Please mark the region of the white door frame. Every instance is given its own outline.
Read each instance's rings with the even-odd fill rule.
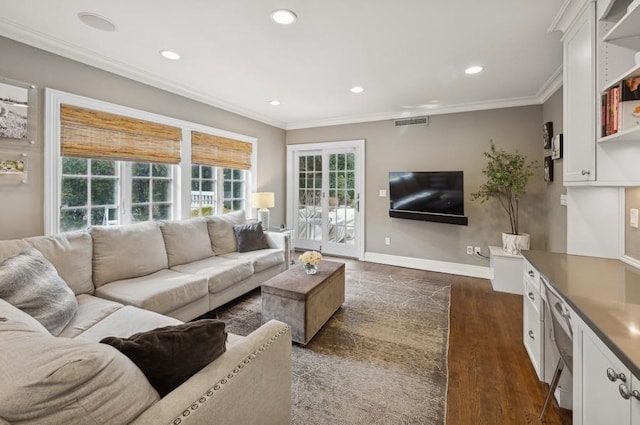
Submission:
[[[356,148],[356,166],[359,171],[356,176],[356,183],[359,188],[360,197],[359,200],[359,218],[356,225],[356,234],[360,236],[356,240],[355,250],[359,260],[364,260],[365,234],[365,207],[366,203],[365,194],[365,139],[331,142],[327,142],[296,144],[287,145],[286,200],[287,198],[286,215],[286,221],[291,227],[294,222],[294,201],[295,197],[294,188],[295,168],[294,158],[296,152],[300,151],[351,148]]]

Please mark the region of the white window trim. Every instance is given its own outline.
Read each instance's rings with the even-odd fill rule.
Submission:
[[[252,144],[252,169],[248,172],[246,188],[246,214],[251,217],[252,212],[250,195],[253,188],[257,186],[257,176],[258,172],[257,153],[258,146],[257,138],[165,116],[128,107],[81,96],[52,89],[45,88],[45,116],[44,187],[44,219],[45,235],[52,235],[60,232],[60,184],[62,173],[62,165],[60,141],[60,106],[64,104],[120,115],[177,127],[182,129],[181,160],[174,175],[174,180],[173,190],[182,196],[175,196],[173,219],[190,218],[191,145],[191,130],[247,142]]]

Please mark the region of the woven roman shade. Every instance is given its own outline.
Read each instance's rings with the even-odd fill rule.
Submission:
[[[180,128],[104,112],[62,104],[61,109],[61,148],[63,156],[109,159],[114,160],[130,160],[142,162],[151,162],[176,164],[180,162],[180,145],[182,132]]]
[[[238,169],[249,170],[251,166],[252,144],[219,136],[192,131],[191,138],[192,164],[207,165]]]

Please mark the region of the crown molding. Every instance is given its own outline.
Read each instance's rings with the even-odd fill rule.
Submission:
[[[561,65],[549,78],[543,85],[539,90],[536,96],[538,97],[540,103],[542,104],[548,100],[559,88],[563,86],[563,66]]]
[[[421,116],[427,116],[456,113],[525,106],[534,105],[542,103],[537,95],[526,97],[494,100],[438,107],[408,112],[393,111],[366,115],[357,115],[345,117],[340,117],[311,121],[288,123],[285,129],[289,130],[360,123],[367,122],[388,120],[403,119]]]
[[[114,60],[98,53],[49,36],[11,21],[0,18],[0,35],[42,50],[62,56],[115,74],[127,78],[194,100],[285,130],[285,123],[270,118],[214,97],[204,95],[200,92],[190,87],[173,82],[156,75],[140,70],[125,63]]]

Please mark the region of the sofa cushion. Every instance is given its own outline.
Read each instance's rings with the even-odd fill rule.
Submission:
[[[131,306],[125,306],[120,309],[107,316],[74,338],[94,342],[98,342],[102,339],[109,336],[116,336],[125,338],[138,333],[164,326],[177,325],[184,322],[168,316]]]
[[[237,211],[218,216],[207,217],[207,222],[208,230],[211,241],[211,245],[213,250],[216,255],[226,254],[237,250],[235,235],[233,229],[233,225],[240,225],[246,223],[245,211]]]
[[[222,257],[243,261],[248,261],[252,262],[255,273],[258,273],[269,268],[285,264],[285,252],[281,249],[261,249],[261,250],[246,252],[237,252],[226,254]]]
[[[100,341],[116,348],[132,360],[145,375],[151,384],[162,397],[172,391],[224,352],[227,335],[224,322],[213,319],[205,319],[173,326],[167,326],[136,334],[128,338],[108,337]]]
[[[165,248],[163,236],[158,223],[154,222],[146,222],[134,224],[117,226],[93,226],[90,231],[93,239],[93,280],[96,287],[115,281],[147,275],[168,267],[167,253]]]
[[[0,241],[0,260],[10,257],[14,256],[25,250],[31,246],[25,240],[19,239],[15,239],[13,240],[6,240]]]
[[[9,423],[36,424],[128,424],[160,398],[142,373],[126,356],[109,346],[66,338],[59,338],[32,330],[23,323],[12,321],[0,322],[0,374],[2,381],[0,388],[0,416]]]
[[[217,256],[195,262],[174,267],[171,269],[184,273],[195,274],[206,278],[209,293],[215,293],[227,288],[253,275],[254,270],[252,261],[220,257]]]
[[[40,332],[45,334],[49,334],[49,332],[41,323],[31,316],[13,305],[0,298],[0,321],[5,321],[9,320],[14,321],[21,322],[28,326],[32,330]]]
[[[7,258],[0,263],[0,298],[19,308],[37,320],[54,335],[58,335],[69,322],[78,308],[75,296],[72,291],[57,273],[53,265],[37,250],[33,248],[29,248],[20,254]]]
[[[93,245],[91,237],[87,231],[78,231],[65,233],[53,236],[44,236],[29,238],[25,239],[28,243],[39,251],[53,264],[61,278],[63,279],[76,295],[83,294],[92,294],[95,290],[92,279],[92,271]]]
[[[123,304],[107,300],[86,294],[82,294],[76,297],[78,304],[78,310],[71,320],[58,336],[63,337],[72,338],[79,335],[99,322],[123,307]]]
[[[233,228],[236,240],[238,252],[246,252],[269,248],[267,240],[263,230],[261,222],[255,222],[242,225],[234,225]]]
[[[164,314],[208,296],[206,279],[198,275],[180,273],[176,271],[165,269],[149,275],[123,280],[115,281],[101,286],[96,289],[96,296]]]
[[[161,223],[160,226],[163,236],[168,258],[169,267],[203,259],[214,255],[211,245],[206,220],[201,218],[176,221],[166,221]]]

